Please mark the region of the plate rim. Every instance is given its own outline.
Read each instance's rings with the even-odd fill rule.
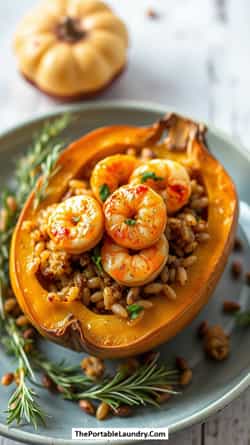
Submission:
[[[121,109],[131,109],[141,111],[147,111],[165,114],[167,109],[182,115],[199,121],[198,117],[191,116],[173,107],[154,102],[135,100],[124,100],[116,99],[114,100],[103,100],[96,102],[86,102],[78,104],[60,106],[51,111],[40,113],[36,113],[30,118],[20,120],[18,124],[9,126],[6,130],[0,130],[0,141],[15,132],[21,129],[44,120],[52,118],[65,112],[71,112],[76,113],[81,111],[94,110],[98,111],[106,108]],[[235,385],[231,388],[229,392],[225,393],[200,411],[176,422],[169,427],[170,434],[180,431],[195,424],[201,423],[225,407],[242,394],[250,385],[250,368],[246,370],[246,375]],[[21,430],[15,427],[9,427],[0,422],[0,435],[21,442],[38,445],[74,445],[76,441],[69,439],[60,439]],[[240,153],[241,156],[250,162],[250,152],[245,149],[242,144],[237,142],[225,132],[219,129],[215,126],[205,122],[208,129],[216,136],[222,139],[228,144],[232,145],[234,150]],[[92,445],[99,442],[95,440],[89,440],[86,444]],[[119,441],[116,443],[131,444],[130,440]],[[133,443],[140,442],[136,440]]]

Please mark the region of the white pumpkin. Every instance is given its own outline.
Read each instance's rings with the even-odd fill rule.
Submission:
[[[126,55],[128,44],[128,34],[124,24],[111,10],[107,5],[98,0],[45,0],[26,16],[19,26],[15,37],[14,46],[20,70],[24,76],[42,90],[51,95],[67,98],[93,94],[105,88],[118,74],[126,64]]]

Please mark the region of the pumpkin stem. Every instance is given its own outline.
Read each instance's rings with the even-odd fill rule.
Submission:
[[[79,20],[67,16],[62,19],[62,20],[58,25],[56,31],[57,37],[61,40],[65,41],[69,43],[74,43],[82,39],[86,36],[86,33],[81,27]]]

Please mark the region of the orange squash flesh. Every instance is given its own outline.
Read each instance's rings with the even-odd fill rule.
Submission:
[[[141,128],[126,126],[117,126],[98,129],[70,145],[61,155],[58,164],[60,168],[57,174],[50,181],[46,200],[34,211],[34,192],[31,193],[21,214],[12,239],[10,263],[11,282],[19,304],[32,323],[44,337],[70,348],[80,351],[84,350],[99,356],[113,358],[136,355],[148,350],[173,337],[193,319],[208,300],[222,273],[234,240],[238,214],[238,201],[234,184],[220,163],[214,159],[205,146],[204,139],[204,129],[193,122],[171,114],[151,127]],[[209,197],[208,220],[208,228],[210,239],[197,247],[195,254],[199,259],[188,271],[188,283],[182,287],[177,284],[173,286],[177,294],[176,301],[170,301],[163,296],[153,296],[154,304],[139,323],[133,326],[129,322],[114,315],[102,315],[96,314],[79,302],[57,303],[48,301],[47,292],[41,285],[36,276],[27,271],[27,266],[32,254],[32,245],[29,233],[21,228],[25,220],[35,220],[40,209],[58,201],[66,189],[69,180],[80,176],[83,169],[108,155],[124,152],[130,146],[137,148],[152,147],[163,156],[188,164],[196,165],[200,172]],[[168,136],[157,146],[167,128]],[[170,151],[173,148],[180,149]]]

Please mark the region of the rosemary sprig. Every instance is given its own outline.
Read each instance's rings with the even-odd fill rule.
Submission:
[[[23,421],[33,425],[36,429],[39,422],[45,423],[45,418],[46,416],[36,401],[37,396],[35,392],[27,383],[27,378],[37,381],[29,359],[25,351],[25,345],[31,341],[29,340],[25,340],[16,325],[14,319],[1,316],[1,342],[5,347],[8,353],[15,356],[18,360],[18,370],[17,370],[19,381],[18,386],[10,398],[8,405],[7,418],[7,424],[10,424],[15,421],[18,425]]]
[[[39,405],[36,401],[37,396],[33,389],[27,386],[26,379],[26,373],[24,369],[20,367],[21,363],[19,365],[19,370],[18,374],[19,378],[19,383],[16,389],[9,400],[8,406],[7,419],[7,424],[11,424],[15,421],[19,425],[21,422],[25,421],[29,424],[33,425],[36,430],[39,423],[45,424],[45,419],[46,415],[41,409]]]
[[[126,404],[132,406],[136,406],[149,404],[157,406],[156,397],[159,392],[164,392],[174,394],[178,393],[168,387],[170,386],[168,385],[177,384],[178,378],[178,371],[175,369],[170,369],[157,363],[157,358],[148,364],[140,365],[136,371],[132,375],[128,375],[126,367],[122,367],[112,378],[108,377],[101,382],[82,392],[72,393],[70,398],[71,400],[90,399],[106,402],[111,408],[115,410],[122,404]]]
[[[17,195],[17,200],[20,206],[23,205],[28,195],[35,185],[37,180],[41,173],[41,169],[45,174],[45,165],[48,161],[48,157],[52,158],[52,165],[55,161],[55,157],[52,153],[57,145],[57,140],[62,131],[68,126],[71,120],[71,116],[68,114],[64,114],[63,116],[58,118],[51,122],[46,123],[40,132],[40,133],[35,136],[33,143],[28,152],[24,157],[20,159],[17,165],[16,175]]]
[[[11,238],[18,216],[27,197],[31,190],[34,186],[40,174],[44,175],[43,187],[39,191],[40,194],[39,199],[43,199],[45,194],[50,175],[54,174],[53,170],[59,153],[63,145],[55,143],[60,133],[70,123],[70,115],[64,115],[64,116],[44,125],[43,129],[36,137],[26,156],[21,159],[18,163],[15,175],[16,205],[13,211],[8,204],[8,197],[14,193],[11,189],[5,191],[2,195],[2,203],[1,208],[4,215],[5,222],[4,227],[0,232],[0,326],[1,332],[0,341],[5,347],[7,352],[13,355],[18,361],[19,384],[16,390],[11,397],[9,402],[7,416],[7,423],[26,421],[33,424],[36,429],[39,420],[44,422],[45,416],[36,401],[36,394],[32,388],[27,384],[27,379],[36,380],[31,363],[25,351],[25,347],[31,340],[24,340],[21,332],[17,327],[13,318],[4,315],[4,305],[5,293],[9,285],[9,250]]]
[[[51,152],[44,161],[41,165],[41,167],[42,183],[38,189],[37,187],[34,204],[34,208],[36,209],[39,204],[46,196],[46,192],[50,179],[59,171],[59,167],[55,167],[60,153],[64,145],[62,144],[58,144],[53,147],[53,148]]]
[[[47,358],[39,353],[32,354],[32,361],[34,365],[40,372],[43,371],[51,380],[55,385],[63,390],[64,397],[70,398],[70,393],[77,390],[79,391],[84,390],[93,384],[93,380],[84,375],[80,367],[81,366],[71,366],[64,360],[57,363],[46,359]]]

